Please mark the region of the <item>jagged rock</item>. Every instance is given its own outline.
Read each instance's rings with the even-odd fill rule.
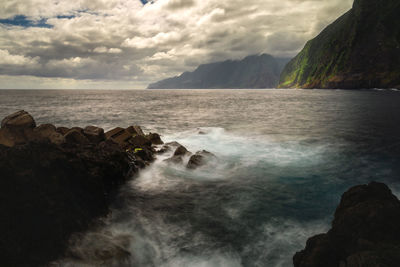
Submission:
[[[340,204],[336,210],[334,219],[332,223],[332,228],[325,234],[321,234],[313,237],[308,240],[305,249],[295,254],[293,261],[295,267],[317,267],[321,266],[332,267],[353,267],[376,266],[394,267],[399,266],[400,258],[400,201],[393,195],[388,187],[382,183],[372,182],[367,185],[361,185],[353,187],[343,194]]]
[[[67,128],[44,124],[37,127],[32,117],[23,110],[5,118],[0,129],[0,211],[2,215],[0,222],[0,229],[4,230],[0,239],[2,253],[1,266],[48,266],[49,262],[63,255],[72,234],[87,230],[94,219],[107,214],[108,206],[118,186],[138,171],[138,167],[144,167],[154,158],[150,140],[143,135],[133,134],[122,128],[117,128],[107,133],[109,138],[104,141],[104,130],[90,125],[84,129],[79,127]],[[122,149],[127,144],[127,151]],[[120,145],[114,141],[121,140]],[[137,126],[136,131],[142,131]]]
[[[126,129],[126,130],[133,135],[136,135],[145,136],[145,135],[142,130],[140,126],[131,126]]]
[[[182,156],[189,152],[184,146],[180,145],[175,151],[173,155],[174,156]]]
[[[65,135],[70,129],[66,127],[57,127],[56,130],[57,132],[63,135]]]
[[[123,132],[124,130],[124,129],[120,127],[117,127],[105,133],[106,139],[109,139],[117,136]]]
[[[102,142],[102,145],[63,147],[47,142],[43,143],[30,142],[26,144],[10,148],[0,145],[0,167],[1,171],[0,188],[0,209],[2,216],[0,226],[3,230],[0,243],[2,250],[2,266],[45,266],[62,255],[68,244],[68,240],[71,234],[88,229],[94,218],[107,215],[108,205],[117,187],[127,179],[132,171],[132,167],[126,155],[116,144]]]
[[[56,127],[54,125],[50,124],[43,124],[33,129],[33,135],[31,139],[32,140],[38,141],[47,140],[55,144],[59,145],[65,143],[65,139],[63,135],[56,131]]]
[[[89,140],[89,141],[94,143],[98,143],[105,140],[105,138],[104,129],[94,126],[88,126],[84,128],[83,133]]]
[[[1,128],[6,128],[12,130],[19,130],[29,128],[33,129],[33,128],[37,126],[33,118],[30,114],[23,110],[14,113],[4,118],[1,123]]]
[[[212,153],[205,150],[200,151],[196,152],[196,154],[191,156],[188,162],[187,167],[187,168],[192,169],[196,169],[196,168],[204,165],[212,158],[216,158],[216,156]]]
[[[153,145],[160,145],[165,143],[161,140],[161,139],[160,135],[156,133],[150,133],[146,136],[148,140],[150,140]]]
[[[82,132],[79,131],[79,129],[70,129],[72,130],[68,131],[66,135],[64,136],[67,144],[80,144],[80,145],[89,143],[89,140],[84,136]]]

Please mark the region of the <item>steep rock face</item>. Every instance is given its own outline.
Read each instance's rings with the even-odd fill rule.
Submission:
[[[149,85],[148,89],[201,89],[224,88],[275,88],[278,84],[280,73],[284,64],[288,61],[284,59],[276,59],[271,56],[266,54],[255,56],[249,56],[239,61],[235,61],[229,60],[227,61],[201,65],[194,72],[185,72],[177,77],[169,78]]]
[[[317,235],[309,239],[304,250],[297,252],[293,259],[294,267],[360,267],[371,266],[392,267],[399,266],[400,260],[400,201],[393,195],[388,187],[383,183],[372,182],[367,185],[355,186],[343,194],[341,201],[336,211],[331,230],[324,234]]]
[[[315,38],[307,43],[301,52],[287,64],[282,72],[279,87],[284,88],[337,88],[350,89],[373,88],[400,88],[400,21],[397,16],[400,12],[400,0],[355,0],[353,8],[327,27]]]

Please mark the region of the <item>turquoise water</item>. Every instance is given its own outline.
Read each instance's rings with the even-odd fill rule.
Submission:
[[[303,248],[308,237],[327,230],[341,195],[350,186],[375,180],[386,182],[396,194],[400,191],[399,175],[400,171],[400,92],[387,90],[358,91],[324,90],[211,90],[119,91],[27,91],[0,91],[0,118],[19,109],[25,109],[33,115],[38,123],[53,123],[59,126],[85,126],[91,123],[108,129],[117,126],[142,125],[146,130],[160,133],[165,141],[178,141],[193,152],[203,149],[213,152],[219,159],[206,166],[193,171],[181,166],[167,164],[162,160],[169,155],[160,156],[154,164],[142,172],[121,189],[121,193],[103,227],[93,229],[75,240],[70,249],[74,258],[61,259],[58,263],[67,266],[97,266],[101,264],[108,266],[291,266],[291,258],[295,252]]]

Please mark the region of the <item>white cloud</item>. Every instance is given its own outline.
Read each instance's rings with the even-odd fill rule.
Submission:
[[[351,7],[352,0],[246,0],[159,0],[143,6],[139,0],[82,0],[70,1],[48,0],[4,0],[0,12],[0,19],[11,18],[16,15],[24,15],[33,20],[47,19],[46,23],[53,26],[52,28],[21,27],[0,25],[0,75],[29,75],[37,77],[54,77],[74,79],[80,82],[91,80],[95,83],[112,82],[121,85],[121,81],[132,87],[141,86],[165,77],[195,68],[199,64],[228,59],[237,59],[254,53],[268,53],[278,56],[294,56],[308,40],[315,36],[324,27]],[[24,79],[29,76],[20,76]]]

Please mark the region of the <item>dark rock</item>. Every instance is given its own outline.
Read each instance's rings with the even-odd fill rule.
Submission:
[[[25,111],[21,110],[10,115],[4,118],[1,123],[0,136],[0,144],[10,147],[17,145],[24,144],[34,137],[32,135],[33,129],[37,126],[33,118],[30,114]]]
[[[1,122],[1,128],[6,128],[14,130],[19,130],[29,128],[33,129],[33,128],[37,126],[33,118],[30,114],[23,110],[16,112],[4,118]]]
[[[180,145],[181,146],[177,147],[173,155],[174,156],[182,156],[189,152],[184,146]]]
[[[145,137],[141,135],[137,135],[133,137],[128,142],[136,148],[142,148],[146,146],[151,146],[151,141],[149,140]]]
[[[105,133],[106,139],[107,139],[111,138],[116,137],[124,132],[124,129],[120,127],[117,127]]]
[[[30,142],[26,144],[10,148],[0,145],[0,167],[1,171],[0,188],[0,209],[2,216],[0,226],[3,230],[0,243],[3,266],[44,266],[61,256],[65,250],[70,236],[74,233],[86,230],[97,217],[106,215],[108,211],[108,206],[117,187],[127,179],[132,171],[129,160],[116,144],[103,142],[97,146],[78,146],[62,148],[49,142],[41,143]]]
[[[46,140],[55,144],[59,145],[65,143],[65,139],[63,135],[56,131],[56,127],[54,125],[50,124],[43,124],[33,129],[33,134],[30,140],[41,141]]]
[[[80,144],[80,145],[89,143],[89,140],[84,136],[82,132],[81,132],[77,129],[70,129],[72,130],[68,131],[66,135],[64,136],[67,144]]]
[[[68,131],[70,131],[74,130],[79,132],[79,133],[83,134],[83,128],[79,127],[73,127]]]
[[[216,156],[210,152],[206,151],[207,150],[204,150],[196,152],[196,154],[191,156],[188,162],[187,167],[187,168],[192,169],[196,169],[196,168],[204,165],[209,161],[212,159],[216,159]]]
[[[304,250],[297,252],[293,259],[294,267],[315,267],[319,266],[336,267],[386,266],[391,267],[399,266],[400,258],[400,201],[393,195],[388,187],[383,183],[372,182],[366,185],[355,186],[343,194],[340,204],[336,210],[334,219],[332,223],[332,228],[325,234],[320,234],[309,239]]]
[[[57,127],[56,130],[57,132],[63,135],[65,135],[70,129],[66,127]]]
[[[89,140],[89,141],[94,143],[98,143],[105,140],[105,138],[104,129],[94,126],[88,126],[84,128],[83,133]]]
[[[126,130],[133,135],[136,135],[145,136],[145,135],[142,130],[140,126],[131,126],[126,129]]]
[[[0,132],[0,210],[1,214],[0,227],[3,231],[0,240],[2,266],[46,266],[51,262],[62,256],[72,235],[86,230],[93,224],[95,219],[108,214],[108,206],[120,185],[138,171],[138,167],[143,167],[153,160],[153,149],[150,141],[143,135],[132,134],[123,128],[116,128],[104,135],[104,130],[90,125],[84,129],[76,126],[70,129],[63,127],[56,128],[50,124],[44,124],[36,127],[33,119],[28,113],[21,111],[9,116],[3,120]],[[127,251],[111,249],[112,253],[120,253],[121,257],[127,256]],[[105,260],[109,260],[108,250],[101,250]],[[108,139],[104,139],[108,133]]]
[[[156,133],[150,133],[145,137],[150,140],[153,145],[160,145],[165,143],[161,140],[161,139],[160,135]]]
[[[139,158],[145,162],[149,162],[153,161],[154,157],[153,156],[153,152],[148,147],[144,147],[142,148],[138,148],[134,149],[134,152],[135,156],[141,157]]]

